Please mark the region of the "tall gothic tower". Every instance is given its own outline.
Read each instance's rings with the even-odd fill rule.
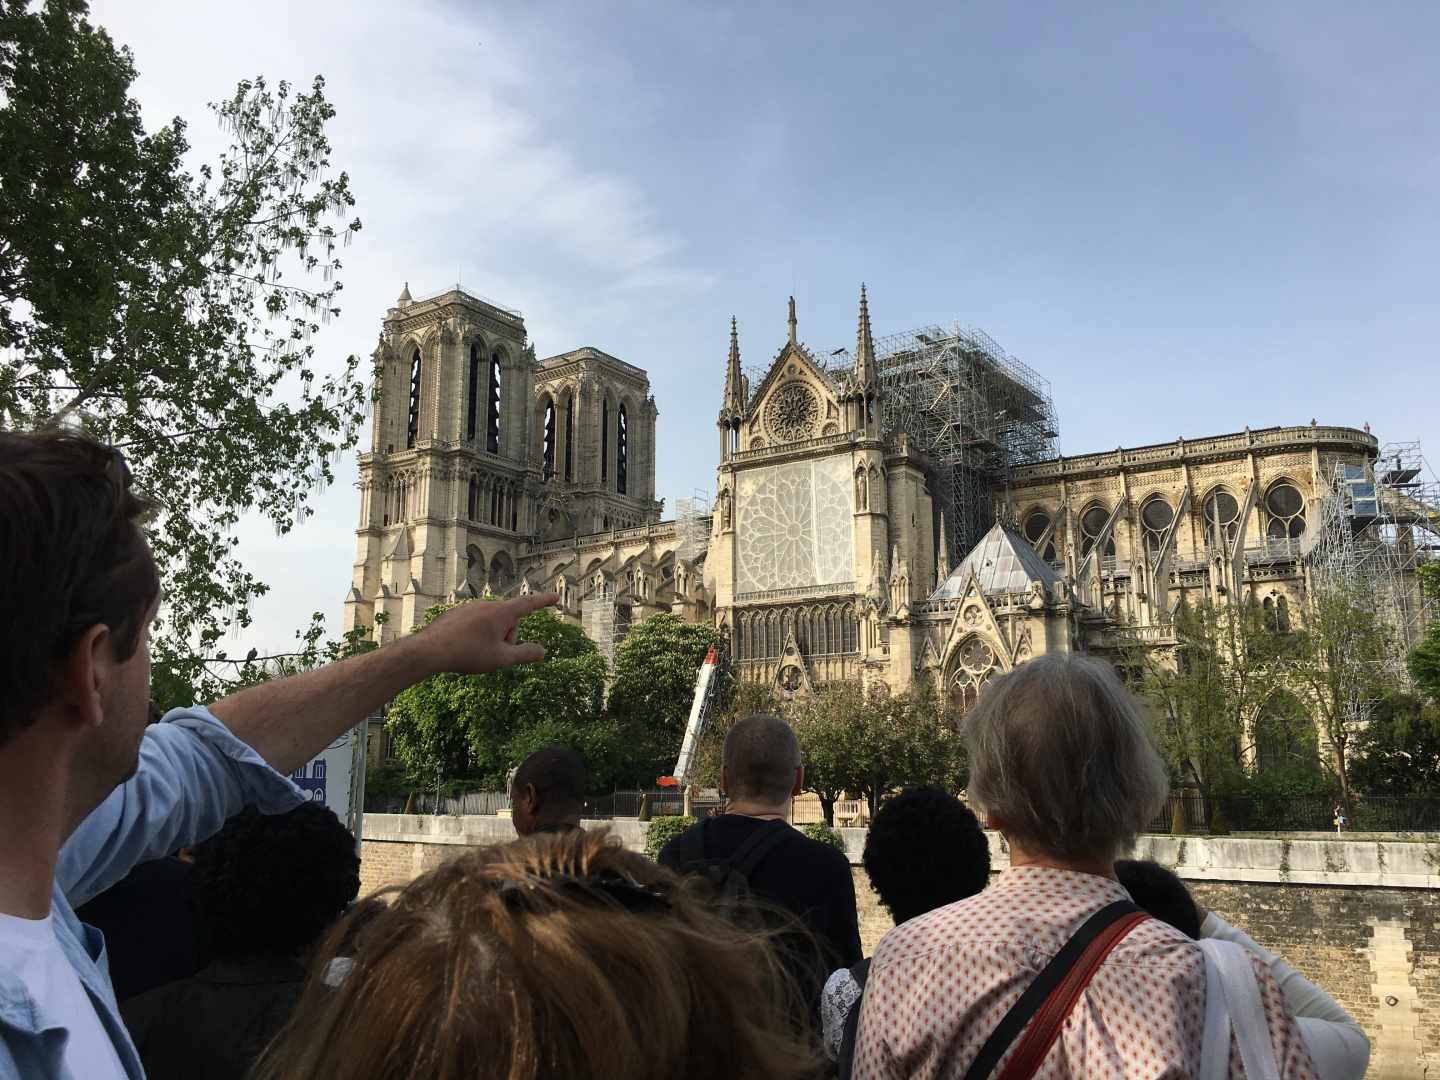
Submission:
[[[547,544],[602,530],[647,524],[659,518],[660,504],[654,500],[654,436],[656,411],[645,372],[591,346],[537,361],[520,313],[455,289],[416,302],[406,287],[385,317],[374,357],[379,378],[370,451],[360,455],[361,506],[352,587],[346,601],[345,628],[368,627],[381,612],[389,616],[381,637],[388,639],[418,623],[431,605],[448,600],[517,592]]]

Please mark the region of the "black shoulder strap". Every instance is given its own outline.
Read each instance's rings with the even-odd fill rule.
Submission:
[[[790,826],[783,821],[773,820],[767,822],[742,844],[727,861],[734,870],[748,877],[781,841],[790,830]]]
[[[838,1080],[850,1080],[853,1070],[854,1051],[863,999],[864,988],[867,980],[871,958],[864,958],[848,970],[851,976],[861,990],[861,996],[857,997],[845,1019],[842,1031],[842,1039],[837,1059],[838,1073]]]
[[[965,1074],[964,1080],[986,1080],[1007,1050],[1053,991],[1075,965],[1091,942],[1119,919],[1141,910],[1130,901],[1118,901],[1101,909],[1084,922],[1066,944],[1037,976],[996,1027]]]

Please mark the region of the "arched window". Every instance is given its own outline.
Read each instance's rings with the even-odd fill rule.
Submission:
[[[510,519],[509,528],[513,531],[518,531],[518,491],[512,486],[511,490],[510,507]]]
[[[617,414],[617,448],[616,489],[619,494],[626,494],[628,490],[628,423],[626,405],[622,402],[619,406]]]
[[[502,355],[501,351],[497,350],[492,353],[489,369],[487,421],[487,435],[486,442],[487,450],[492,453],[499,453],[501,445]]]
[[[477,430],[480,381],[481,347],[479,343],[473,343],[470,351],[467,406],[466,437],[471,440],[475,438]]]
[[[556,412],[553,400],[547,400],[544,415],[542,440],[542,479],[547,482],[555,476],[555,462]]]
[[[407,448],[415,448],[418,433],[421,391],[421,383],[422,365],[420,348],[416,347],[413,355],[407,428]]]
[[[478,520],[479,500],[479,477],[472,474],[469,480],[467,506],[467,518],[472,521]]]
[[[601,444],[600,477],[602,483],[608,480],[609,434],[609,398],[602,400],[601,433]]]
[[[952,706],[962,714],[970,709],[976,702],[982,688],[994,675],[998,665],[998,658],[993,648],[980,637],[972,635],[961,643],[953,658],[948,683]]]
[[[1268,520],[1266,532],[1267,538],[1271,540],[1297,539],[1303,535],[1306,525],[1304,500],[1297,488],[1289,482],[1282,481],[1271,485],[1265,499],[1265,507]]]
[[[564,423],[565,428],[564,467],[564,477],[567,482],[573,481],[574,449],[573,445],[574,425],[574,396],[572,392],[566,396]]]
[[[844,640],[843,644],[845,653],[853,653],[859,650],[859,625],[852,605],[848,604],[844,606],[842,615]]]
[[[1276,604],[1276,630],[1283,634],[1291,633],[1291,625],[1288,610],[1288,600],[1284,595],[1277,597]]]
[[[1174,511],[1164,498],[1157,496],[1145,502],[1142,506],[1140,515],[1143,547],[1148,558],[1152,558],[1159,549],[1164,537],[1174,518]]]
[[[1109,510],[1099,504],[1093,504],[1082,513],[1080,520],[1081,544],[1081,554],[1082,558],[1088,555],[1104,530],[1110,516]],[[1113,532],[1107,539],[1102,555],[1106,557],[1114,557],[1116,553]]]
[[[1034,548],[1050,527],[1051,521],[1050,513],[1037,509],[1027,516],[1022,526],[1025,537]],[[1057,562],[1057,555],[1052,535],[1046,542],[1044,549],[1040,552],[1042,559],[1048,562]]]
[[[1207,539],[1210,545],[1216,547],[1228,547],[1234,543],[1239,531],[1240,507],[1234,496],[1224,489],[1216,489],[1204,500],[1203,511]]]

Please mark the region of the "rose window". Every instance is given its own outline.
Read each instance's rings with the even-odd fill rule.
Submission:
[[[1166,533],[1174,519],[1174,512],[1168,503],[1162,498],[1156,497],[1145,503],[1141,510],[1141,521],[1144,546],[1147,553],[1153,553],[1158,550]]]
[[[1207,535],[1212,545],[1219,546],[1233,543],[1239,531],[1240,507],[1234,496],[1223,490],[1217,490],[1204,501],[1203,512]]]
[[[1110,518],[1110,513],[1102,506],[1097,504],[1090,507],[1080,517],[1081,544],[1081,557],[1087,556],[1095,545]],[[1113,532],[1107,539],[1102,555],[1113,558],[1116,553]]]
[[[1025,520],[1023,528],[1025,536],[1032,546],[1036,546],[1050,527],[1051,521],[1050,515],[1045,510],[1035,510]],[[1046,541],[1044,549],[1040,551],[1041,557],[1047,562],[1053,562],[1057,561],[1056,549],[1052,538]]]
[[[1297,488],[1288,483],[1277,483],[1272,486],[1266,496],[1265,507],[1268,518],[1267,538],[1274,540],[1297,539],[1305,532],[1304,500]]]
[[[949,680],[952,704],[961,712],[968,710],[978,699],[979,692],[995,673],[998,658],[992,647],[979,637],[970,637],[962,643],[956,655],[956,660]]]
[[[819,416],[819,405],[815,394],[803,383],[794,382],[784,386],[772,397],[765,411],[766,424],[772,434],[777,438],[787,441],[798,441],[808,438],[812,435]]]

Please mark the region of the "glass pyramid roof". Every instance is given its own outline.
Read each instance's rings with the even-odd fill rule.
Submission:
[[[967,586],[972,570],[976,575],[979,587],[983,593],[1017,593],[1027,591],[1033,582],[1038,581],[1048,587],[1059,582],[1059,576],[1020,534],[997,523],[976,545],[931,596],[931,600],[958,598]]]

